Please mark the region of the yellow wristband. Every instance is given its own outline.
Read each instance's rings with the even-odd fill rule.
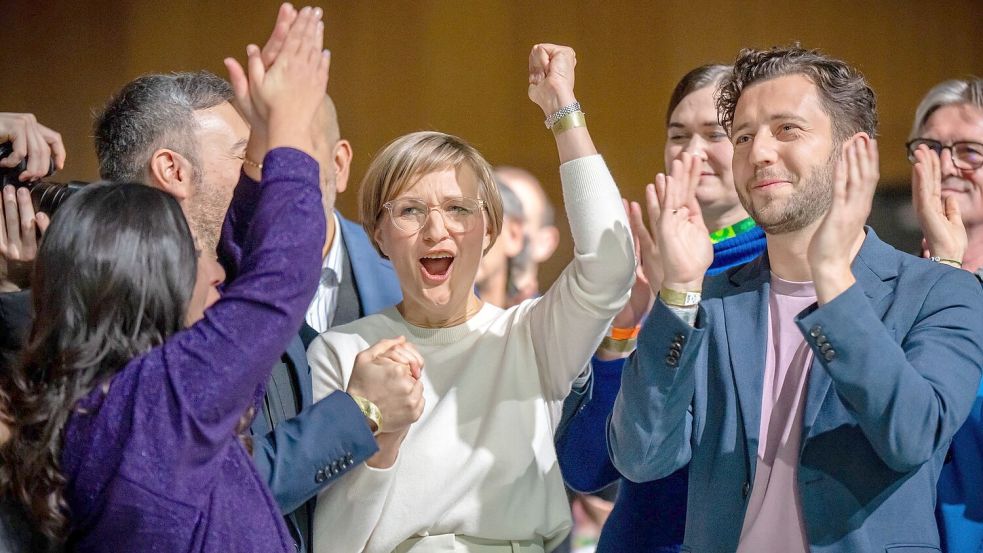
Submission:
[[[598,348],[608,351],[620,353],[629,353],[635,349],[637,344],[637,338],[631,338],[622,340],[614,339],[609,336],[605,336],[602,340]]]
[[[571,129],[579,127],[586,127],[585,114],[581,111],[575,111],[560,118],[551,128],[552,132],[556,135]]]
[[[665,304],[675,307],[690,307],[698,305],[701,299],[701,291],[692,291],[682,292],[662,287],[659,293],[659,296]]]
[[[382,413],[374,403],[367,399],[362,397],[353,395],[352,398],[363,414],[366,418],[373,435],[378,435],[381,429],[382,421]]]

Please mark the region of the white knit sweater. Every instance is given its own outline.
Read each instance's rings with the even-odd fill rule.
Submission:
[[[318,497],[314,528],[314,548],[317,553],[389,553],[404,540],[421,535],[454,534],[497,540],[527,540],[542,537],[549,550],[562,540],[572,523],[554,448],[553,434],[572,381],[581,373],[614,317],[627,300],[635,272],[632,240],[618,190],[600,155],[569,161],[560,167],[565,205],[575,243],[575,258],[545,295],[507,310],[487,304],[464,325],[430,330],[408,324],[394,308],[328,331],[311,344],[308,355],[312,369],[315,401],[347,387],[356,355],[379,340],[403,335],[417,347],[425,361],[422,377],[426,407],[420,419],[410,427],[394,466],[385,470],[358,466]]]

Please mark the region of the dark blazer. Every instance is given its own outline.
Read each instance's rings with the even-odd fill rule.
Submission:
[[[306,344],[316,333],[305,324],[300,333],[293,338],[281,360],[287,378],[275,379],[268,385],[262,407],[250,427],[254,435],[253,456],[260,474],[266,481],[283,512],[300,551],[308,551],[316,495],[337,478],[375,453],[377,446],[361,412],[349,395],[339,391],[313,404],[311,375],[306,355]],[[360,316],[378,312],[401,301],[400,288],[391,264],[379,256],[361,226],[339,216],[341,236],[353,276],[349,284],[344,281],[339,293],[356,293]]]
[[[859,551],[938,552],[939,540],[934,514],[935,486],[951,438],[967,416],[980,383],[983,349],[983,291],[971,274],[896,251],[868,229],[866,239],[851,268],[858,282],[828,304],[803,311],[795,321],[814,353],[804,410],[798,484],[808,539],[813,551],[850,553]],[[626,367],[608,430],[612,460],[625,477],[639,482],[663,478],[689,462],[689,505],[683,550],[704,553],[736,550],[756,465],[768,322],[769,268],[766,256],[707,281],[695,328],[688,326],[659,300],[641,331],[638,348]]]

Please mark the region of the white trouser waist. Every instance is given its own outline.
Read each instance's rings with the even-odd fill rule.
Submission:
[[[545,547],[542,538],[531,540],[493,540],[453,534],[442,534],[408,539],[397,546],[393,553],[545,553]]]

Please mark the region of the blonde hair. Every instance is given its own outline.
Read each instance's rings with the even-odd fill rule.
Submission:
[[[363,226],[379,253],[385,256],[374,238],[385,210],[382,205],[396,198],[425,175],[448,168],[468,167],[478,178],[478,197],[484,201],[485,210],[488,216],[488,230],[491,238],[485,253],[493,245],[501,230],[503,215],[502,200],[490,165],[473,146],[458,137],[435,131],[421,131],[402,136],[388,144],[372,161],[361,183],[359,201],[360,218]]]

